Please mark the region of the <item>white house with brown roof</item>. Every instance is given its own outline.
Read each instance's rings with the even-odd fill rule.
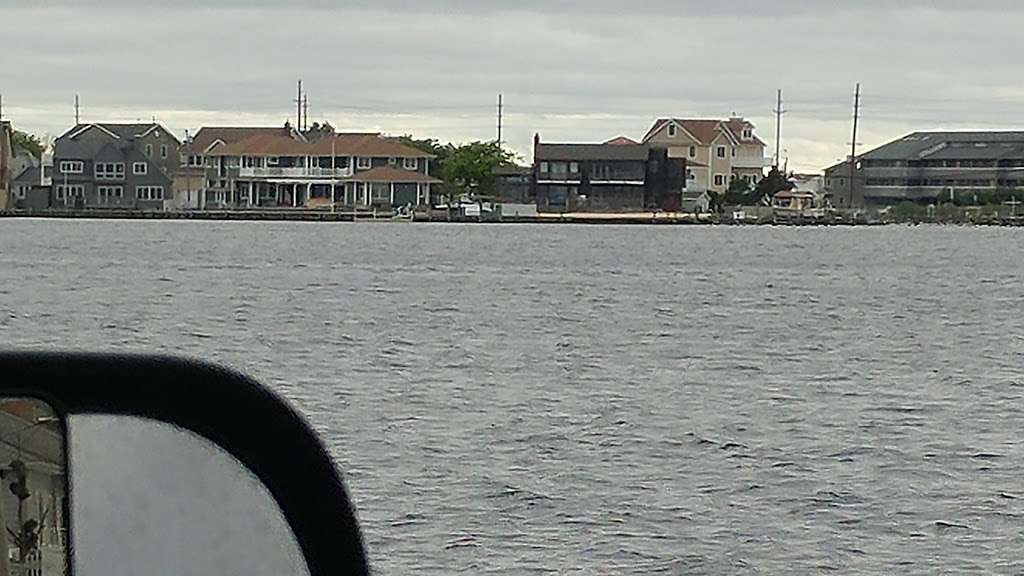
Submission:
[[[202,207],[308,206],[337,204],[349,206],[416,206],[429,203],[432,186],[441,182],[429,175],[429,154],[377,133],[337,133],[327,130],[301,132],[287,125],[276,128],[217,127],[201,129],[183,151],[184,167],[205,167],[206,179]]]
[[[727,191],[733,179],[739,178],[755,183],[763,177],[765,168],[771,165],[765,157],[765,143],[756,136],[754,124],[742,118],[734,116],[726,120],[667,118],[658,119],[643,138],[642,143],[668,147],[670,157],[682,157],[687,159],[688,173],[688,188],[710,190],[720,193]]]

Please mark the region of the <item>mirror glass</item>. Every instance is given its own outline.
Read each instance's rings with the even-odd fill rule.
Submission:
[[[247,468],[215,444],[193,433],[156,421],[129,416],[73,415],[67,418],[69,448],[72,524],[75,576],[135,576],[139,574],[159,574],[163,576],[308,576],[308,570],[295,537],[268,490]]]
[[[65,574],[67,532],[66,513],[67,509],[64,434],[62,424],[49,405],[36,399],[0,398],[0,476],[3,485],[0,489],[0,522],[7,547],[0,552],[0,576],[53,576]]]

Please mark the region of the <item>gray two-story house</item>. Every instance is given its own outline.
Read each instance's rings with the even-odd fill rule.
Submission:
[[[173,173],[180,164],[179,149],[180,143],[171,133],[158,123],[128,124],[93,123],[77,125],[58,138],[54,143],[53,206],[59,208],[104,208],[163,209],[173,190]]]

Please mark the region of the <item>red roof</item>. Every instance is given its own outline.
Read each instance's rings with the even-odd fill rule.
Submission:
[[[614,145],[618,146],[625,145],[638,145],[639,143],[627,137],[623,136],[619,136],[603,143],[606,145]]]
[[[359,172],[350,177],[345,178],[345,181],[379,183],[441,183],[441,181],[421,172],[396,168],[389,166],[383,166],[368,170],[363,172]]]
[[[725,132],[735,140],[743,143],[742,134],[745,127],[754,127],[751,123],[741,118],[730,118],[730,120],[663,118],[657,120],[642,140],[647,142],[668,123],[673,122],[695,138],[701,145],[710,145],[720,133]],[[758,143],[765,144],[755,136],[751,141]]]
[[[218,156],[327,156],[332,154],[344,156],[411,158],[433,158],[430,154],[406,145],[395,139],[387,138],[375,133],[339,133],[308,141],[286,135],[281,128],[274,133],[258,133],[238,141],[214,148],[209,155]]]

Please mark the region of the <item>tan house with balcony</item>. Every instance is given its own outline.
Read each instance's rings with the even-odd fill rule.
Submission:
[[[377,133],[336,133],[332,130],[300,132],[286,124],[283,128],[202,128],[183,150],[182,175],[191,177],[190,169],[201,169],[204,174],[198,208],[219,207],[316,206],[336,204],[353,207],[429,205],[433,187],[441,182],[429,174],[431,155]]]
[[[668,148],[670,158],[687,158],[688,174],[688,190],[726,192],[734,178],[743,179],[755,183],[763,177],[765,168],[771,165],[765,154],[765,143],[754,134],[755,126],[744,118],[734,116],[727,120],[664,118],[657,120],[643,139],[643,143]]]

